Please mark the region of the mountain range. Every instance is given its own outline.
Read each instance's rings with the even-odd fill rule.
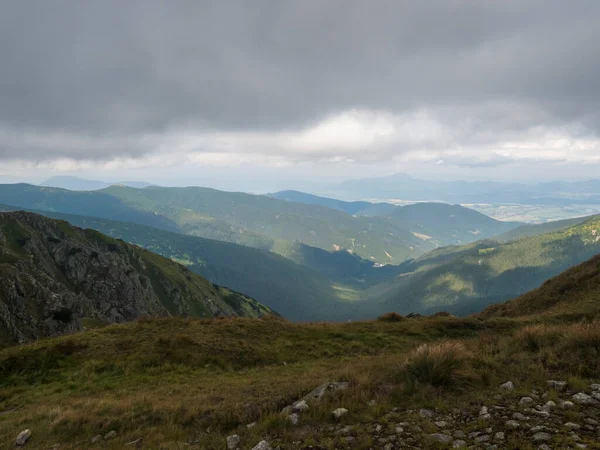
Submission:
[[[538,205],[553,205],[558,206],[578,204],[600,204],[600,179],[569,182],[549,182],[534,184],[529,184],[506,182],[475,181],[471,182],[455,181],[423,180],[402,173],[391,176],[350,180],[338,184],[329,188],[327,194],[341,198],[364,199],[392,199],[416,201],[440,201],[463,204],[476,203],[512,203]]]
[[[78,192],[25,185],[0,185],[0,197],[4,201],[20,201],[21,205],[0,207],[5,210],[29,209],[136,244],[178,262],[212,282],[246,294],[294,321],[363,319],[391,311],[428,313],[443,310],[458,314],[466,314],[478,311],[495,302],[507,300],[536,287],[550,277],[596,254],[600,249],[594,231],[600,229],[597,217],[536,225],[504,224],[469,209],[454,205],[422,203],[402,207],[392,206],[385,216],[357,217],[346,212],[348,206],[340,203],[336,209],[294,201],[198,188],[154,188],[136,189],[119,186],[96,192]],[[316,238],[308,242],[320,244],[328,250],[296,240],[280,238],[307,232],[302,220],[311,220],[332,237],[346,231],[356,219],[377,220],[403,231],[402,236],[430,244],[395,264],[383,265],[350,249],[336,248]],[[212,224],[212,230],[237,230],[224,239],[222,233],[204,233],[215,239],[198,236],[199,224]],[[372,243],[387,242],[387,235],[381,236],[379,226],[374,228]],[[283,214],[295,230],[276,227]],[[499,229],[502,234],[478,240],[482,229],[489,234]],[[443,242],[475,241],[469,244],[440,247]],[[308,200],[322,202],[319,198],[307,196]],[[79,212],[72,215],[56,211]]]
[[[299,243],[329,251],[345,250],[363,258],[381,264],[398,264],[421,255],[439,246],[466,243],[507,231],[521,224],[501,222],[463,207],[438,204],[410,205],[406,211],[395,207],[389,216],[368,217],[356,216],[323,206],[281,200],[264,196],[227,192],[198,187],[180,188],[150,187],[139,189],[122,186],[111,186],[103,190],[80,192],[21,184],[17,185],[0,185],[0,203],[24,208],[76,214],[147,225],[171,231],[266,249],[285,256],[290,255],[290,246]]]
[[[116,240],[90,229],[82,230],[65,222],[22,211],[0,213],[0,343],[24,342],[43,337],[74,332],[89,324],[125,322],[144,316],[180,316],[204,318],[219,316],[238,315],[246,317],[258,317],[275,312],[247,296],[213,284],[177,263],[133,245]]]

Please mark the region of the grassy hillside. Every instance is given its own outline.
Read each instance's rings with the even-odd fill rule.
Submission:
[[[600,314],[600,254],[583,263],[574,267],[547,281],[540,287],[508,302],[490,306],[479,315],[482,317],[511,317],[541,315],[556,315],[569,316],[574,318],[594,316]]]
[[[590,219],[590,215],[586,217],[581,217],[570,219],[560,220],[539,224],[531,224],[523,225],[493,237],[493,239],[502,242],[507,242],[517,240],[526,237],[530,237],[552,232],[564,230],[584,222]]]
[[[527,411],[518,401],[524,395],[532,396],[533,406],[551,399],[559,405],[577,392],[590,392],[600,368],[598,355],[599,323],[547,325],[519,320],[438,317],[344,324],[294,325],[278,319],[228,319],[216,320],[148,319],[2,350],[0,354],[0,447],[10,448],[19,432],[29,428],[32,434],[26,448],[44,448],[57,444],[63,449],[100,448],[225,449],[227,436],[238,435],[241,448],[250,449],[263,439],[273,448],[369,449],[382,447],[381,439],[392,435],[397,447],[448,448],[436,442],[437,433],[452,436],[455,431],[463,431],[465,444],[477,446],[479,435],[506,448],[536,449],[529,427],[544,426],[558,430],[547,438],[553,448],[570,448],[574,443],[564,423],[584,424],[584,419],[599,416],[598,406],[574,404],[569,410],[557,406],[547,418]],[[299,414],[296,426],[280,411],[323,383],[348,382],[345,389],[308,402],[308,409]],[[577,431],[579,442],[597,449],[597,430],[583,427]],[[517,413],[529,416],[517,428],[506,426],[506,417]],[[566,380],[563,391],[550,389],[545,380]],[[348,411],[338,420],[331,413],[339,407]],[[510,380],[515,387],[512,392],[497,386]],[[481,418],[481,406],[489,408],[489,418]],[[498,442],[497,432],[504,433]]]
[[[398,276],[390,283],[384,283],[371,289],[368,295],[375,301],[382,301],[377,310],[396,310],[402,313],[417,311],[447,310],[459,314],[465,314],[481,310],[490,304],[508,300],[537,287],[553,276],[600,253],[600,218],[594,216],[582,223],[560,231],[529,237],[506,243],[487,240],[461,247],[450,247],[434,251],[405,265],[406,272]]]
[[[0,214],[0,342],[22,342],[41,337],[71,332],[81,328],[86,323],[101,323],[122,322],[146,315],[178,315],[196,317],[210,317],[222,315],[260,316],[273,312],[254,300],[231,290],[212,284],[173,261],[135,246],[113,239],[94,230],[82,230],[64,222],[21,211]]]

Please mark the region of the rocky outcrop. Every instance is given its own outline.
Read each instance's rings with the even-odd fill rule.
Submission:
[[[177,263],[135,246],[108,237],[92,230],[82,230],[64,222],[25,212],[0,213],[0,344],[26,342],[38,338],[69,333],[82,329],[86,319],[95,323],[118,323],[133,320],[142,316],[161,316],[178,315],[194,317],[209,317],[235,315],[255,317],[270,313],[269,309],[245,296],[212,284]]]

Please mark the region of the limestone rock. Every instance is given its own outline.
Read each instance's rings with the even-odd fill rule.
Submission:
[[[337,419],[339,419],[348,413],[348,410],[344,408],[338,408],[332,412],[332,415]]]
[[[440,433],[433,433],[428,436],[434,441],[443,444],[449,444],[453,441],[452,437],[446,434]]]
[[[237,435],[232,435],[227,437],[226,440],[227,449],[229,450],[233,450],[237,449],[241,441],[240,436],[236,434]]]
[[[112,430],[108,432],[104,435],[104,439],[106,440],[110,440],[113,439],[117,437],[117,432],[114,430]]]
[[[272,450],[272,448],[268,442],[264,440],[261,440],[257,445],[252,448],[252,450]]]
[[[28,429],[26,429],[18,434],[15,443],[16,446],[24,446],[31,436],[32,432]]]

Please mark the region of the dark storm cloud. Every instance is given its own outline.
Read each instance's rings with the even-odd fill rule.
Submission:
[[[527,0],[490,2],[458,1],[267,0],[241,1],[152,1],[148,0],[58,1],[21,0],[4,2],[0,16],[0,135],[10,136],[0,142],[0,157],[57,155],[87,158],[137,154],[151,149],[135,137],[154,135],[178,125],[207,130],[290,130],[309,125],[330,114],[354,108],[382,110],[398,115],[418,109],[430,110],[451,125],[469,119],[470,125],[509,134],[535,126],[558,126],[575,122],[581,123],[585,134],[599,129],[600,93],[596,83],[600,76],[600,1]],[[51,143],[44,148],[28,144],[33,133],[71,134],[72,147]]]

